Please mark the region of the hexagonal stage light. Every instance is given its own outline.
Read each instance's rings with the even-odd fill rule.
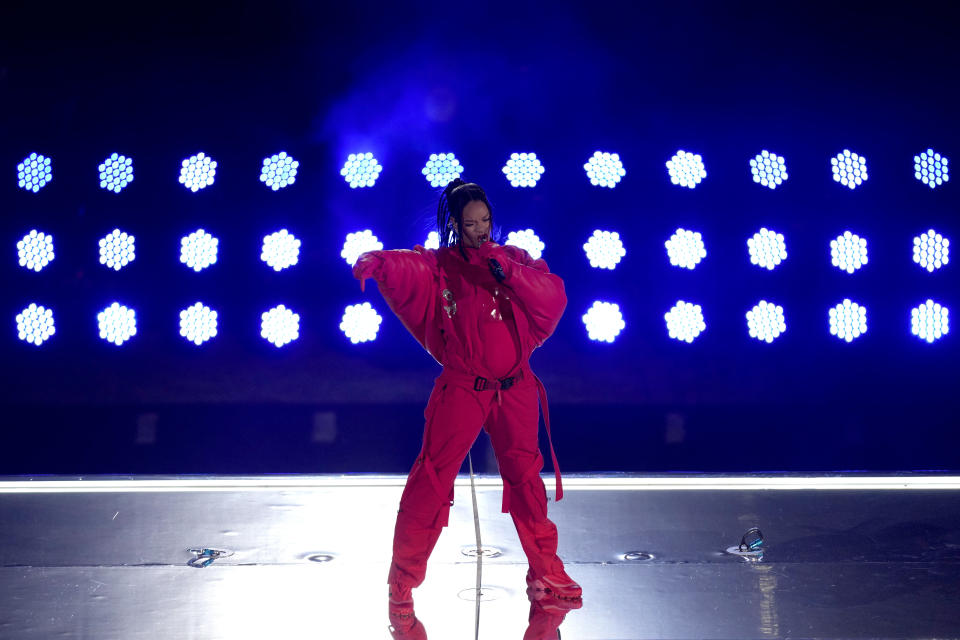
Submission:
[[[55,334],[55,324],[52,310],[32,302],[28,307],[24,308],[16,317],[17,333],[20,340],[39,346]]]
[[[383,319],[368,301],[360,304],[351,305],[346,307],[339,327],[346,337],[354,344],[372,341],[376,339],[381,324]]]
[[[117,153],[113,153],[98,166],[100,187],[107,190],[118,194],[134,180],[134,174],[132,166],[132,159]]]

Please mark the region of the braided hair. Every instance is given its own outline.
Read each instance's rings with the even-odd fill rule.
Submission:
[[[437,214],[437,228],[441,247],[456,246],[460,244],[460,238],[456,228],[461,228],[463,211],[470,201],[480,201],[485,204],[491,216],[491,238],[495,238],[493,223],[493,215],[492,208],[483,189],[475,183],[468,183],[457,177],[447,185],[440,197]]]

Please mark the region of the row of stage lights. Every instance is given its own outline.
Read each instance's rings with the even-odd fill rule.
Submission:
[[[582,165],[588,179],[594,186],[615,188],[627,173],[618,153],[597,151]],[[708,176],[702,155],[679,150],[665,164],[671,184],[693,189]],[[512,153],[501,170],[512,187],[535,187],[546,169],[535,153]],[[259,179],[269,189],[277,191],[295,183],[300,163],[284,151],[263,159]],[[340,171],[341,176],[351,188],[373,187],[384,168],[371,152],[349,155]],[[865,156],[846,149],[829,159],[833,180],[850,189],[855,189],[869,178]],[[214,184],[218,163],[205,153],[200,152],[182,161],[178,180],[186,188],[194,193]],[[764,150],[748,161],[754,183],[774,190],[789,178],[784,156]],[[949,182],[949,159],[930,148],[912,157],[914,177],[932,189]],[[97,167],[101,188],[118,194],[135,180],[132,159],[114,152]],[[16,166],[19,188],[36,193],[53,179],[52,159],[41,154],[32,153]],[[444,186],[464,173],[464,167],[453,153],[430,154],[421,174],[432,187]]]
[[[581,317],[590,340],[612,344],[627,326],[618,304],[598,300]],[[702,306],[679,299],[664,316],[668,337],[682,342],[691,343],[707,329]],[[100,338],[119,347],[137,334],[137,317],[134,309],[116,302],[97,313],[97,323]],[[845,299],[828,310],[829,333],[848,344],[867,332],[867,308],[860,303]],[[944,306],[929,299],[910,310],[910,330],[913,335],[928,343],[932,343],[949,333],[949,310]],[[747,330],[750,337],[771,344],[787,330],[783,306],[761,300],[746,313]],[[261,314],[260,335],[278,348],[298,339],[300,331],[300,315],[282,303]],[[375,341],[383,318],[368,302],[346,306],[339,327],[352,344]],[[198,346],[217,336],[218,313],[200,301],[179,312],[179,333],[187,341]],[[40,346],[55,334],[53,310],[32,302],[15,317],[19,340]]]
[[[674,266],[692,270],[707,257],[706,245],[700,232],[678,228],[664,244],[669,261]],[[772,271],[788,257],[784,235],[763,227],[747,240],[747,253],[751,264]],[[591,267],[614,270],[626,253],[626,249],[617,231],[595,230],[582,247]],[[276,272],[298,264],[301,241],[285,228],[263,237],[260,259]],[[201,228],[181,238],[180,260],[186,267],[198,272],[216,263],[219,250],[219,239]],[[912,239],[913,262],[931,273],[949,264],[950,240],[934,230],[930,229]],[[846,230],[829,243],[832,264],[839,269],[852,274],[868,263],[867,239]],[[53,238],[50,234],[33,229],[17,242],[18,263],[24,269],[40,273],[55,257]],[[105,267],[118,271],[136,259],[136,241],[134,235],[116,229],[99,240],[99,260]],[[366,251],[381,250],[384,246],[369,229],[347,235],[340,254],[350,266]],[[539,259],[546,246],[532,229],[509,232],[505,244],[522,247],[535,259]],[[424,246],[429,249],[439,248],[439,235],[431,231]]]
[[[613,343],[626,325],[618,305],[597,300],[581,318],[591,340]],[[701,306],[681,300],[664,315],[669,337],[690,343],[707,328]],[[948,309],[931,299],[911,310],[911,333],[926,341],[933,342],[949,332]],[[369,303],[347,306],[339,327],[354,344],[375,340],[382,318]],[[782,306],[762,300],[746,314],[750,336],[770,343],[787,330]],[[848,343],[866,332],[866,307],[848,299],[829,310],[830,333]],[[676,267],[692,269],[707,255],[701,234],[680,228],[665,242],[668,258]],[[261,336],[280,348],[299,336],[299,316],[281,304],[262,314]],[[301,241],[284,229],[264,237],[261,260],[278,272],[297,263]],[[216,262],[219,240],[201,229],[182,238],[180,262],[198,272]],[[101,338],[119,345],[136,334],[135,312],[116,302],[97,315]],[[784,236],[764,228],[747,241],[751,263],[771,271],[787,257]],[[593,267],[614,269],[626,252],[617,232],[596,230],[583,247]],[[180,312],[180,333],[185,339],[199,345],[216,335],[217,312],[200,303]],[[53,311],[33,303],[17,316],[18,337],[39,346],[54,333]],[[851,274],[867,263],[866,240],[848,231],[830,242],[833,265]],[[931,230],[914,239],[914,262],[931,272],[949,263],[949,240]],[[100,262],[117,271],[135,258],[135,238],[117,229],[100,241]],[[53,257],[52,237],[34,230],[17,244],[22,266],[39,272]],[[383,249],[383,244],[368,230],[347,235],[341,255],[351,267],[363,252]],[[522,247],[537,260],[546,246],[532,230],[510,233],[506,243]],[[436,249],[438,241],[435,231],[426,243]]]

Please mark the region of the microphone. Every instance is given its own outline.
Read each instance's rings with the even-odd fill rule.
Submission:
[[[488,260],[489,267],[496,280],[501,284],[505,278],[505,273],[500,263],[496,259],[490,258]]]

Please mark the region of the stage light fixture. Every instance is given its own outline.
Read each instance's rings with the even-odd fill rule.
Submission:
[[[346,307],[339,327],[346,337],[354,344],[375,340],[383,319],[376,311],[368,301],[360,304],[351,305]]]
[[[52,167],[50,158],[33,152],[17,165],[18,182],[18,186],[23,189],[36,193],[52,180]]]
[[[693,270],[707,255],[701,233],[679,228],[665,243],[669,260],[672,265]]]
[[[219,240],[201,228],[190,234],[181,238],[180,262],[197,272],[202,270],[217,262]]]
[[[618,154],[606,152],[597,151],[588,160],[584,167],[588,178],[593,186],[599,186],[613,189],[617,185],[625,175],[625,170]]]
[[[836,181],[852,190],[859,186],[868,179],[866,160],[863,156],[845,149],[844,151],[831,159],[833,178]]]
[[[368,251],[382,250],[384,246],[372,232],[371,230],[364,230],[358,232],[347,234],[342,250],[340,254],[351,267],[355,264],[360,255]]]
[[[137,334],[136,321],[136,315],[134,310],[115,302],[98,313],[97,318],[100,338],[119,346]]]
[[[761,299],[746,315],[749,336],[765,342],[771,343],[783,333],[786,329],[783,307]]]
[[[135,237],[116,229],[99,240],[99,262],[109,268],[118,271],[135,259]]]
[[[422,170],[423,174],[432,187],[444,187],[450,182],[460,177],[464,171],[464,167],[460,163],[453,153],[435,153],[430,155],[425,166]]]
[[[621,332],[625,329],[625,322],[618,304],[601,301],[594,301],[592,305],[582,317],[589,339],[601,342],[613,343]]]
[[[52,310],[32,302],[28,307],[24,308],[16,317],[18,339],[38,346],[55,334],[55,325]]]
[[[196,192],[214,183],[217,165],[217,162],[202,152],[201,152],[182,161],[179,182],[192,192]]]
[[[285,229],[282,229],[264,237],[260,259],[276,271],[280,271],[286,268],[297,264],[301,241]]]
[[[266,186],[274,191],[281,189],[294,184],[299,166],[299,162],[294,159],[284,151],[280,152],[264,159],[259,179]]]
[[[299,324],[300,316],[281,304],[261,314],[261,336],[269,342],[279,348],[299,338]]]
[[[692,189],[696,187],[707,175],[701,155],[688,152],[681,149],[666,163],[670,179],[673,184]]]
[[[911,333],[930,344],[949,333],[949,312],[947,308],[930,299],[911,310]]]
[[[747,240],[750,262],[755,265],[768,270],[772,270],[787,258],[787,254],[784,235],[765,228],[761,229]]]
[[[591,267],[613,270],[625,255],[626,252],[618,232],[614,232],[602,230],[595,230],[583,247]]]
[[[182,337],[198,346],[209,340],[217,335],[218,313],[200,302],[197,302],[193,305],[179,312],[179,332]]]
[[[362,188],[374,186],[383,168],[378,162],[372,153],[368,153],[351,154],[350,153],[340,173],[351,188]]]
[[[844,299],[842,303],[836,305],[829,310],[829,325],[831,334],[849,343],[867,332],[867,312],[866,307],[854,302],[849,299]]]
[[[939,269],[949,263],[949,240],[930,228],[928,231],[913,239],[913,261],[929,272]]]
[[[55,257],[52,236],[33,229],[17,242],[18,260],[20,266],[38,272],[48,265]]]
[[[949,181],[948,159],[939,153],[934,152],[931,148],[914,157],[914,165],[915,177],[923,183],[927,185],[932,189]]]
[[[428,235],[427,239],[423,245],[425,249],[439,249],[440,243],[440,238],[438,232],[434,231],[430,231]]]
[[[98,166],[100,188],[108,190],[118,194],[123,189],[134,179],[134,175],[132,165],[132,159],[117,153],[113,153]]]
[[[535,153],[512,153],[502,170],[512,187],[534,187],[540,179],[545,170]]]
[[[752,172],[754,182],[771,189],[774,189],[788,179],[788,175],[784,158],[764,149],[762,152],[750,160],[751,174]]]
[[[841,270],[851,274],[868,263],[867,240],[849,231],[845,232],[830,242],[832,264]]]
[[[706,328],[701,306],[680,300],[664,315],[669,337],[681,341],[692,343]]]
[[[531,228],[525,230],[509,232],[507,239],[504,244],[518,247],[524,249],[535,260],[539,259],[542,255],[545,245]]]

